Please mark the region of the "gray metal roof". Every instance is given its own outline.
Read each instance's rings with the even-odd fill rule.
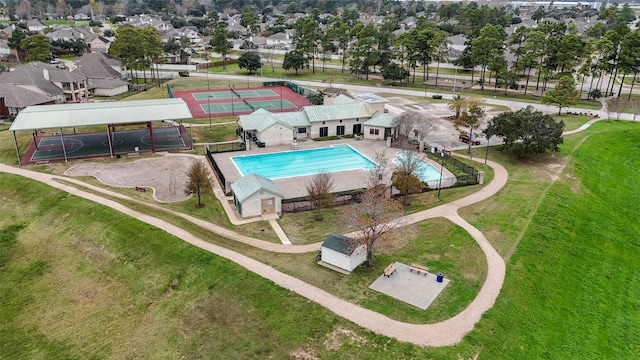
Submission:
[[[288,128],[292,128],[292,126],[287,119],[282,117],[281,114],[273,114],[265,109],[259,109],[248,115],[240,115],[238,118],[238,124],[245,130],[253,130],[261,132],[275,124],[279,124],[284,126]],[[308,121],[305,123],[308,124]]]
[[[19,112],[9,131],[75,127],[112,124],[124,124],[138,122],[183,119],[193,118],[186,103],[180,97],[170,99],[143,100],[131,101],[84,103],[30,106]]]
[[[253,173],[250,173],[230,185],[237,200],[241,203],[252,195],[261,190],[268,192],[279,197],[283,197],[282,193],[275,183],[271,180]]]
[[[340,94],[333,99],[333,104],[351,104],[355,103],[355,100],[352,98],[346,95],[342,94]]]
[[[319,106],[305,106],[302,111],[306,113],[308,118],[311,123],[316,122],[336,120],[362,118],[369,118],[370,116],[363,103],[354,103],[350,104],[323,105]]]
[[[389,128],[393,127],[393,123],[394,117],[387,113],[376,112],[371,119],[368,120],[363,123],[364,124],[368,126],[380,127]]]

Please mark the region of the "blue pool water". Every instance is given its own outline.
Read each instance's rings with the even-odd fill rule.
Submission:
[[[419,164],[417,167],[415,174],[422,182],[426,183],[430,183],[430,185],[440,180],[441,173],[433,167],[424,161],[418,160]],[[393,159],[394,164],[399,165],[400,161],[397,159]]]
[[[244,176],[251,172],[270,179],[274,179],[316,174],[322,172],[330,172],[359,169],[369,170],[375,168],[376,164],[349,146],[345,145],[330,146],[332,147],[255,155],[243,156],[237,156],[231,158],[242,175]]]

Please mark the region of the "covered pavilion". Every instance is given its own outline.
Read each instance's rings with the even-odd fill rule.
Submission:
[[[68,159],[65,144],[65,138],[74,135],[63,133],[62,128],[74,128],[92,126],[106,126],[106,133],[108,140],[109,151],[111,158],[116,155],[114,147],[114,135],[116,126],[146,125],[145,135],[150,137],[151,152],[155,152],[152,121],[179,120],[188,119],[190,124],[193,117],[187,105],[182,99],[173,98],[171,99],[163,99],[111,102],[80,103],[72,104],[29,106],[20,112],[9,129],[13,134],[15,148],[19,163],[22,163],[16,134],[17,131],[33,131],[34,144],[37,150],[37,135],[38,131],[49,129],[59,129],[58,134],[65,163]],[[190,149],[192,146],[190,134],[188,143],[184,145]]]

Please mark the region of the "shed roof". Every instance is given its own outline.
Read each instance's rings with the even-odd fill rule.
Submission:
[[[357,247],[352,245],[352,239],[346,236],[338,234],[331,234],[327,236],[327,237],[321,246],[347,255],[351,255],[355,251]]]
[[[239,202],[242,202],[257,192],[261,190],[268,192],[279,197],[283,197],[281,191],[273,181],[269,179],[253,173],[250,173],[230,185],[232,190]]]
[[[112,124],[124,124],[138,122],[183,119],[193,118],[186,103],[180,97],[179,98],[165,99],[93,103],[82,103],[51,105],[30,106],[21,111],[16,118],[9,130],[13,131],[69,127],[75,127]]]

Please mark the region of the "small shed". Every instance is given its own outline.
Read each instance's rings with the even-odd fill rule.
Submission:
[[[265,214],[274,213],[280,215],[282,210],[281,206],[281,202],[283,195],[275,183],[269,179],[253,173],[250,173],[230,185],[234,196],[234,202],[242,218],[248,218],[258,216]]]
[[[324,263],[340,269],[350,273],[359,265],[366,261],[366,245],[362,244],[356,245],[355,246],[351,238],[337,234],[330,234],[321,245],[321,263]]]

